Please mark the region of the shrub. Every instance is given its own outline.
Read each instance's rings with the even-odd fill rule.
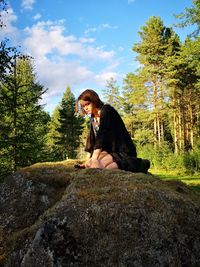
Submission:
[[[156,169],[162,169],[168,171],[175,171],[179,173],[193,173],[200,170],[200,146],[196,146],[194,150],[188,153],[175,154],[170,148],[167,143],[164,143],[162,147],[158,148],[156,148],[152,145],[138,146],[138,157],[145,158],[149,159],[151,163],[151,168]]]

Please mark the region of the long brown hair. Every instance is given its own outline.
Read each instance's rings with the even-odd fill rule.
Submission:
[[[80,114],[85,115],[85,112],[82,110],[80,110],[79,103],[80,100],[88,101],[94,104],[96,108],[101,108],[104,104],[99,97],[99,95],[93,90],[91,89],[87,89],[83,92],[82,92],[76,101],[76,113],[82,113]]]

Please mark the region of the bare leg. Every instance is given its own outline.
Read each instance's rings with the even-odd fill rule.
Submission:
[[[94,160],[91,158],[87,163],[86,161],[85,167],[88,168],[93,168],[110,169],[118,169],[118,165],[114,161],[112,156],[105,151],[102,151],[99,156],[98,159]]]
[[[117,163],[115,162],[113,162],[109,164],[104,168],[109,169],[119,169]]]
[[[113,157],[109,154],[107,152],[103,151],[100,155],[99,160],[101,164],[104,167],[102,168],[111,169],[118,169],[118,165],[117,165],[115,161],[114,163]]]

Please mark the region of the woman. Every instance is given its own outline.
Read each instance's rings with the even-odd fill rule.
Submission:
[[[83,164],[79,166],[85,168],[120,169],[128,171],[139,172],[144,172],[146,173],[150,166],[150,162],[147,160],[143,160],[137,157],[136,148],[132,141],[130,136],[119,114],[113,107],[108,104],[104,104],[100,99],[97,93],[91,89],[87,89],[79,96],[76,102],[76,111],[84,115],[91,115],[90,126],[90,130],[87,139],[85,150],[90,153],[90,158]]]

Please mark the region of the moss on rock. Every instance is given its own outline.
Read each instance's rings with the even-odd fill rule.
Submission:
[[[157,177],[147,174],[126,172],[119,170],[108,170],[90,169],[78,170],[73,168],[74,161],[64,161],[66,162],[37,164],[21,170],[2,184],[1,197],[2,202],[1,211],[2,216],[1,223],[1,233],[3,237],[2,254],[1,260],[5,267],[12,266],[30,267],[61,266],[129,266],[200,266],[200,194],[179,181],[162,181]]]

